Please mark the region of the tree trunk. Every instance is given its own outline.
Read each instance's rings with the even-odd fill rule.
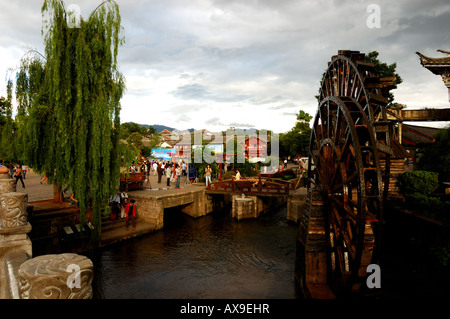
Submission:
[[[62,203],[63,201],[62,188],[59,186],[55,184],[53,184],[53,202],[56,203]]]

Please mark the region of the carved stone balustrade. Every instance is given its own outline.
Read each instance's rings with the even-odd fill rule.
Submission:
[[[36,257],[26,261],[19,267],[20,293],[21,299],[92,299],[93,264],[90,259],[77,254],[66,253],[65,254],[45,255]]]
[[[0,299],[92,299],[93,264],[90,259],[80,255],[70,253],[54,255],[45,255],[32,258],[32,243],[28,236],[31,229],[27,214],[28,198],[27,194],[16,192],[16,184],[14,180],[9,178],[9,170],[3,166],[0,170]]]

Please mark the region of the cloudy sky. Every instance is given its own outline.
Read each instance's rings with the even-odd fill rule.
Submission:
[[[322,0],[314,1],[292,0],[116,0],[120,7],[125,43],[119,50],[120,70],[126,78],[127,91],[122,100],[121,122],[131,121],[142,124],[162,124],[183,130],[191,128],[219,131],[232,127],[243,128],[270,129],[278,133],[285,132],[292,128],[300,108],[314,116],[317,107],[316,98],[320,79],[329,59],[341,49],[358,50],[362,52],[378,51],[380,60],[389,64],[395,62],[403,81],[394,92],[396,102],[406,104],[409,109],[450,107],[448,93],[442,79],[421,66],[416,51],[432,57],[442,57],[436,50],[441,49],[450,51],[450,2],[446,0],[398,0],[394,1],[366,0]],[[1,74],[0,95],[6,96],[6,78],[11,75],[7,68],[15,67],[22,56],[31,48],[43,52],[41,0],[0,0],[0,70]],[[65,0],[65,5],[77,4],[84,19],[103,1]],[[380,28],[369,28],[367,21],[373,21],[373,11],[367,11],[369,4],[376,4],[380,10]]]

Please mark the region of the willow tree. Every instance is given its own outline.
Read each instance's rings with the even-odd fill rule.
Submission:
[[[0,159],[5,160],[9,162],[14,160],[14,140],[16,135],[14,122],[12,118],[12,82],[8,80],[7,85],[7,98],[1,97],[0,100]]]
[[[18,113],[25,157],[29,165],[39,172],[45,172],[50,182],[59,187],[70,188],[78,199],[82,221],[86,221],[86,213],[91,207],[95,229],[99,230],[102,210],[107,207],[109,197],[115,190],[119,183],[119,172],[118,145],[120,122],[120,101],[125,88],[123,77],[119,71],[117,60],[118,49],[123,43],[121,20],[118,5],[113,1],[105,1],[94,10],[86,20],[81,17],[76,26],[68,22],[71,14],[67,12],[62,1],[45,0],[42,7],[43,26],[42,31],[45,47],[45,53],[41,59],[28,59],[22,64],[17,76],[16,96],[18,101]]]

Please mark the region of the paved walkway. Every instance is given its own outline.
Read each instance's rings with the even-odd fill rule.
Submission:
[[[28,171],[24,180],[25,188],[22,187],[22,186],[19,180],[16,187],[16,191],[22,193],[28,193],[28,203],[32,202],[53,199],[53,185],[48,183],[47,181],[41,184],[41,176],[32,171]]]
[[[16,188],[17,192],[28,194],[28,202],[30,203],[38,201],[53,200],[53,185],[46,181],[41,184],[41,176],[32,171],[28,171],[25,180],[24,178],[25,189],[22,186],[19,180]],[[170,186],[167,186],[167,178],[163,176],[159,184],[157,180],[157,176],[152,175],[150,177],[150,183],[145,185],[145,190],[150,191],[156,195],[173,194],[188,189],[199,189],[205,187],[204,183],[195,183],[197,184],[186,183],[187,177],[181,176],[180,189],[175,188],[177,182],[170,182]],[[65,193],[65,197],[70,197],[71,193],[70,191]]]
[[[46,181],[41,184],[41,176],[30,170],[27,174],[24,180],[25,188],[22,187],[20,181],[18,181],[17,188],[17,192],[28,194],[28,202],[30,203],[38,201],[53,200],[53,185]],[[180,189],[175,188],[177,182],[170,182],[170,186],[167,186],[167,178],[163,175],[159,184],[156,177],[158,176],[151,173],[150,176],[150,183],[144,185],[145,191],[150,192],[149,195],[155,195],[157,196],[173,194],[189,190],[205,188],[205,183],[196,183],[192,184],[187,181],[187,177],[183,176],[181,178],[180,185]],[[288,162],[288,168],[293,168],[298,166]],[[70,197],[71,193],[70,191],[65,193],[65,197]]]

